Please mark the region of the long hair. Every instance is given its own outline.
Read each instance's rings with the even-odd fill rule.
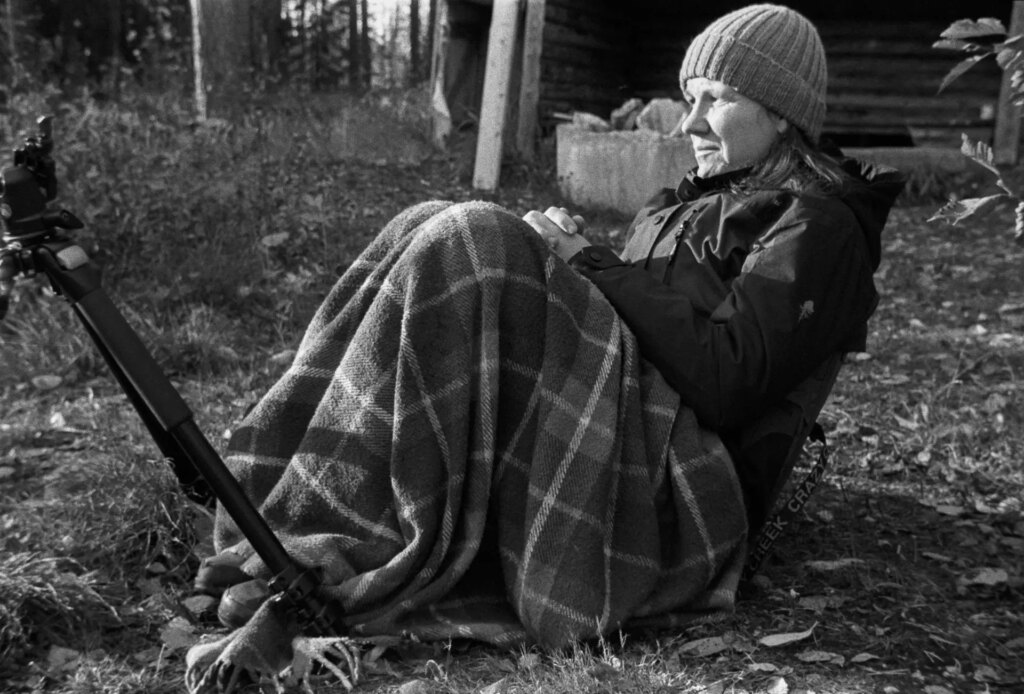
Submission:
[[[743,193],[773,189],[797,192],[814,192],[827,195],[842,195],[851,181],[851,177],[836,160],[811,143],[799,129],[791,125],[776,140],[765,157],[751,169],[750,173],[735,185],[736,192]]]

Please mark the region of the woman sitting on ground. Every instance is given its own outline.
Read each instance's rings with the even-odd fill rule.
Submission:
[[[493,204],[425,202],[398,215],[340,279],[309,326],[293,365],[243,422],[231,441],[227,463],[296,561],[322,571],[324,595],[340,604],[339,632],[355,635],[411,634],[423,639],[472,638],[499,644],[534,642],[550,648],[636,625],[670,626],[719,617],[731,610],[751,531],[762,523],[787,466],[825,399],[842,354],[865,349],[866,324],[878,300],[871,276],[879,264],[880,234],[903,181],[893,172],[879,172],[824,154],[818,145],[825,113],[826,64],[818,32],[803,16],[779,5],[753,5],[721,17],[693,40],[683,61],[679,82],[690,111],[680,127],[693,143],[697,166],[676,188],[663,190],[635,217],[622,254],[586,241],[581,218],[557,207],[518,218]],[[196,585],[221,598],[220,619],[239,630],[190,654],[190,688],[199,689],[234,665],[268,673],[283,668],[282,653],[259,649],[289,620],[267,597],[267,569],[229,517],[217,514],[216,555],[201,568]]]

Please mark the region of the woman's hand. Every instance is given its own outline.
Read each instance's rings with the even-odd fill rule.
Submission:
[[[538,232],[556,255],[567,261],[580,250],[591,245],[589,241],[581,234],[584,228],[584,219],[579,215],[571,215],[566,208],[550,207],[542,213],[536,210],[528,212],[523,218],[534,230]]]

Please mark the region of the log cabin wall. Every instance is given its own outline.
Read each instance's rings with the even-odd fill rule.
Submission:
[[[932,48],[940,32],[956,19],[992,16],[1008,25],[1011,3],[1004,0],[899,0],[841,0],[824,3],[811,0],[793,0],[787,4],[811,19],[820,30],[829,61],[828,112],[824,133],[842,146],[957,144],[963,129],[985,138],[992,133],[1001,74],[994,61],[984,61],[940,94],[936,93],[943,77],[962,56]],[[712,20],[749,2],[708,3],[673,1],[547,0],[544,35],[539,113],[542,132],[549,132],[555,121],[553,113],[582,109],[604,117],[632,95],[647,99],[658,96],[680,98],[676,74],[688,42]]]
[[[542,130],[553,123],[553,114],[576,111],[585,111],[605,116],[632,95],[628,77],[630,67],[635,60],[629,27],[632,15],[629,3],[618,0],[546,0],[541,65],[539,108]]]
[[[828,110],[824,134],[841,146],[958,145],[961,131],[986,140],[992,135],[1002,74],[992,59],[981,62],[940,94],[936,93],[944,75],[960,60],[961,54],[931,48],[941,31],[957,19],[990,16],[1008,24],[1012,3],[1005,0],[791,0],[787,3],[810,18],[820,31],[829,61]],[[749,2],[728,0],[712,3],[675,0],[545,0],[538,114],[541,135],[552,135],[557,114],[581,110],[606,117],[628,98],[680,97],[676,73],[687,44],[712,20]],[[448,0],[450,37],[445,73],[445,90],[455,126],[474,123],[479,116],[492,0]]]

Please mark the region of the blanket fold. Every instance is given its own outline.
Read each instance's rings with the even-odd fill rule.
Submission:
[[[636,341],[598,290],[551,253],[527,224],[501,207],[485,203],[430,202],[398,215],[342,276],[315,314],[292,365],[233,434],[226,462],[296,561],[323,569],[325,595],[340,602],[346,615],[343,630],[354,635],[414,634],[421,638],[467,637],[500,644],[530,641],[550,647],[602,635],[636,620],[665,625],[729,612],[745,552],[746,519],[736,474],[718,437],[699,428],[692,413],[638,353]],[[219,510],[214,534],[217,550],[231,548],[249,557],[242,569],[268,579],[266,568],[227,515]]]

